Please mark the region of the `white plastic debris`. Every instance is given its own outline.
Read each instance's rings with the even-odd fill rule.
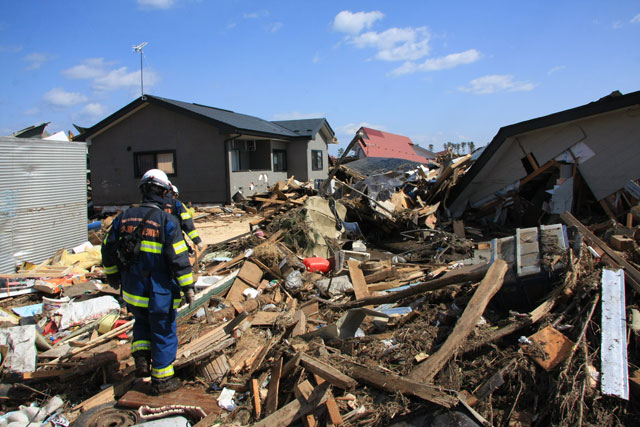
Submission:
[[[236,409],[236,405],[233,398],[236,390],[229,389],[225,387],[220,394],[218,398],[218,405],[222,408],[230,412]]]

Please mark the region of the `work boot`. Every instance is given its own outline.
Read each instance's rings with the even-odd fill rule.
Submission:
[[[152,378],[151,387],[151,394],[156,396],[162,394],[168,393],[176,390],[180,388],[182,384],[180,380],[177,377],[174,376],[162,379]]]
[[[136,367],[135,376],[139,378],[149,377],[151,375],[150,368],[150,362],[149,358],[145,355],[139,355],[134,357],[135,367]]]

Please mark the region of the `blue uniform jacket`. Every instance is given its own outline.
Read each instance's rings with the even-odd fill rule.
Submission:
[[[162,210],[165,199],[152,195],[145,195],[143,202],[156,204],[160,209],[146,206],[133,207],[128,209],[114,219],[112,226],[105,239],[102,248],[103,265],[107,276],[120,275],[123,299],[129,304],[137,307],[146,308],[153,313],[167,313],[171,310],[178,307],[181,299],[180,292],[193,286],[192,268],[188,256],[188,248],[183,236],[177,219]],[[113,246],[124,233],[132,233],[144,218],[151,208],[152,212],[142,231],[142,243],[138,259],[128,271],[120,271],[114,255]]]

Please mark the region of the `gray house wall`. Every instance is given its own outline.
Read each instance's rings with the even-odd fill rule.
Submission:
[[[303,182],[307,181],[308,179],[310,169],[308,149],[309,141],[296,141],[288,144],[287,151],[287,160],[288,172],[290,176],[292,175],[297,180]]]
[[[140,202],[140,194],[138,189],[139,177],[134,177],[134,153],[149,151],[176,150],[176,176],[170,176],[171,181],[179,188],[181,201],[198,203],[227,201],[224,136],[213,126],[203,122],[158,106],[150,104],[92,138],[89,146],[93,201],[95,205],[120,205]]]
[[[328,153],[327,142],[322,134],[322,132],[318,132],[313,140],[309,141],[308,145],[307,154],[307,169],[309,173],[307,180],[326,179],[328,175]],[[317,171],[312,170],[312,150],[322,150],[323,161],[322,162],[322,169]]]
[[[287,149],[287,142],[283,141],[272,140],[264,142],[258,142],[256,146],[256,154],[269,156],[269,169],[259,169],[244,171],[230,171],[230,186],[231,196],[239,192],[246,196],[268,191],[268,187],[273,185],[278,181],[287,179],[287,172],[273,172],[273,162],[272,149]],[[229,161],[231,165],[231,149],[226,154]]]

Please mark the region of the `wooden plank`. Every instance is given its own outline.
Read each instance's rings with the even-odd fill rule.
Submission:
[[[334,398],[329,398],[325,403],[327,410],[329,419],[331,423],[335,426],[343,426],[343,420],[336,402]]]
[[[370,295],[364,275],[360,266],[360,261],[350,259],[347,262],[349,268],[349,272],[352,284],[354,289],[356,300],[360,300],[369,296]]]
[[[272,312],[260,311],[255,314],[251,323],[252,326],[272,326],[280,314],[280,313],[276,312]]]
[[[291,334],[291,338],[296,336],[305,334],[307,329],[306,324],[306,316],[302,310],[299,310],[295,313],[294,318],[295,326]]]
[[[253,378],[250,385],[253,402],[254,410],[254,417],[256,420],[260,419],[261,413],[260,387],[257,379]]]
[[[291,425],[297,420],[314,410],[331,396],[329,382],[316,387],[313,392],[305,402],[300,399],[295,399],[274,413],[260,421],[254,424],[254,427],[267,427]]]
[[[422,282],[404,290],[380,296],[371,296],[359,301],[351,302],[338,306],[342,308],[350,308],[390,303],[418,294],[443,288],[450,285],[458,284],[470,281],[481,280],[488,268],[488,264],[481,264],[447,272],[443,277]]]
[[[520,188],[522,188],[525,184],[529,182],[544,172],[545,172],[552,167],[556,166],[559,164],[554,160],[550,160],[527,176],[520,180]]]
[[[376,282],[380,282],[388,279],[395,276],[397,270],[393,267],[388,268],[384,268],[380,270],[365,276],[365,280],[367,284],[372,284]]]
[[[399,280],[391,280],[393,281],[389,281],[374,283],[368,285],[368,290],[371,292],[381,291],[389,289],[392,289],[401,286],[401,284]]]
[[[177,390],[158,396],[154,396],[150,394],[150,383],[143,383],[135,386],[138,389],[129,391],[119,399],[117,405],[126,408],[139,408],[140,406],[147,405],[152,408],[175,405],[197,406],[203,409],[207,415],[214,414],[220,414],[222,411],[217,403],[217,399],[214,395],[208,394],[203,390],[186,387],[182,387]]]
[[[297,354],[284,364],[281,375],[281,378],[286,378],[299,364],[302,354],[303,353],[299,352]]]
[[[237,276],[237,279],[240,279],[257,289],[264,273],[260,267],[247,259],[244,263]]]
[[[391,374],[382,373],[362,366],[353,365],[347,370],[351,375],[362,382],[391,393],[399,392],[408,395],[418,397],[422,399],[442,406],[448,408],[455,406],[459,400],[456,397],[446,393],[437,387],[414,381],[405,376],[398,376]]]
[[[271,372],[271,377],[268,388],[268,392],[265,403],[265,415],[269,415],[273,413],[277,410],[278,404],[279,384],[282,371],[283,359],[284,358],[280,357],[273,366]]]
[[[413,380],[429,383],[457,350],[474,328],[489,302],[502,286],[504,278],[508,268],[507,263],[503,260],[498,259],[491,266],[470,300],[452,332],[441,347],[432,355],[413,370],[408,377]]]
[[[300,361],[307,370],[319,376],[333,385],[342,389],[351,389],[357,385],[357,381],[341,372],[337,369],[329,365],[306,354],[302,354]]]

